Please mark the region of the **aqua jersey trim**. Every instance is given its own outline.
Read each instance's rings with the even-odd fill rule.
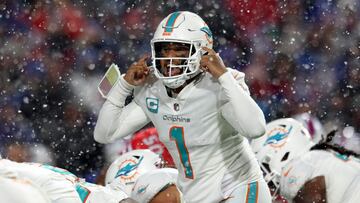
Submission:
[[[86,188],[79,184],[78,185],[77,183],[75,187],[78,194],[80,198],[82,203],[85,203],[87,199],[90,194],[90,191]]]
[[[257,203],[258,193],[258,182],[252,182],[254,183],[250,183],[248,186],[247,196],[246,203]]]

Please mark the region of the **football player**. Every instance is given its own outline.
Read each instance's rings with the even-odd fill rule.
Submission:
[[[77,178],[76,176],[65,170],[56,168],[49,165],[45,165],[33,163],[19,163],[15,162],[5,159],[0,159],[0,173],[7,173],[11,172],[15,174],[20,178],[26,178],[30,180],[40,188],[49,198],[53,203],[81,203],[79,196],[75,189],[73,185]]]
[[[315,202],[313,203],[321,202],[336,203],[349,201],[341,201],[350,184],[359,173],[360,169],[360,161],[356,158],[357,154],[338,145],[334,144],[330,144],[335,133],[333,130],[324,140],[312,147],[310,151],[303,154],[299,159],[295,159],[288,163],[283,169],[281,176],[280,187],[280,191],[283,196],[292,201],[298,203]]]
[[[81,203],[104,202],[109,202],[118,203],[122,201],[125,202],[131,202],[127,195],[120,189],[111,185],[109,187],[105,187],[85,182],[84,180],[77,177],[67,170],[48,165],[33,163],[19,163],[4,159],[0,159],[0,174],[13,174],[21,178],[25,178],[30,180],[46,194],[53,203]]]
[[[187,202],[244,202],[249,201],[270,202],[271,197],[267,186],[255,157],[245,138],[255,138],[263,135],[265,130],[265,121],[263,113],[249,94],[248,89],[244,81],[244,74],[239,72],[235,73],[241,76],[239,81],[233,77],[234,71],[226,68],[218,54],[212,49],[213,43],[213,36],[209,28],[202,18],[191,12],[184,11],[171,13],[160,23],[151,42],[152,56],[152,68],[148,67],[146,63],[147,57],[142,58],[128,68],[127,72],[113,88],[101,108],[94,134],[95,140],[102,143],[108,143],[132,133],[151,121],[155,126],[159,134],[160,141],[165,144],[171,155],[179,172],[177,183]],[[125,106],[125,99],[134,89],[134,100],[129,104]]]
[[[310,150],[310,149],[314,144],[311,139],[311,137],[307,130],[300,122],[290,118],[284,118],[282,119],[278,119],[271,122],[266,125],[266,131],[265,135],[257,139],[251,140],[251,146],[255,153],[264,174],[265,180],[271,189],[271,192],[274,200],[279,198],[278,193],[280,185],[281,172],[286,164],[290,161],[299,157],[304,153]]]

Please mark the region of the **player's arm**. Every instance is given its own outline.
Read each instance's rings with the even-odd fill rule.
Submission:
[[[245,74],[241,72],[237,71],[233,69],[228,69],[228,72],[221,76],[220,80],[225,84],[225,87],[230,87],[227,89],[224,88],[225,96],[229,93],[233,93],[238,95],[232,95],[232,99],[221,108],[221,112],[224,118],[242,135],[251,139],[256,138],[264,134],[265,119],[261,110],[250,96],[249,90],[244,80]],[[230,84],[234,87],[232,87],[226,84],[231,80],[235,80],[236,84]]]
[[[294,203],[306,203],[310,202],[315,203],[325,203],[327,202],[326,197],[326,192],[325,177],[323,176],[318,176],[306,182],[303,186],[298,192],[294,199],[293,200]]]
[[[128,135],[139,129],[151,121],[149,119],[140,107],[133,101],[125,107],[125,100],[131,93],[135,86],[143,84],[148,74],[148,69],[145,63],[146,57],[144,57],[137,62],[133,64],[128,70],[125,76],[122,76],[114,88],[108,96],[100,111],[94,132],[94,138],[97,142],[104,143],[110,143],[117,139]]]
[[[209,54],[202,57],[201,64],[202,69],[209,72],[213,75],[213,77],[218,79],[219,82],[223,88],[226,99],[229,101],[227,105],[223,107],[222,114],[227,121],[240,133],[245,136],[249,138],[256,138],[262,136],[265,132],[265,119],[263,113],[259,107],[249,94],[247,88],[245,88],[237,82],[231,72],[227,70],[219,56],[214,52],[216,51],[206,48],[204,48]]]
[[[222,112],[223,117],[242,135],[251,139],[256,138],[262,136],[265,132],[265,124],[266,126],[265,118],[262,111],[256,103],[242,86],[240,86],[229,71],[228,71],[222,75],[218,79],[223,88],[226,98],[229,102],[223,107]]]

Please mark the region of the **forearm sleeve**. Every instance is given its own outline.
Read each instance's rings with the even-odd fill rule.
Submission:
[[[265,119],[262,111],[256,103],[251,97],[247,91],[247,87],[245,83],[243,84],[238,84],[239,82],[235,80],[233,76],[229,70],[218,79],[224,91],[225,98],[228,102],[223,106],[222,110],[222,114],[225,119],[242,135],[246,137],[251,139],[256,138],[262,136],[265,132]]]
[[[94,133],[94,138],[97,142],[104,143],[110,143],[117,139],[128,135],[134,132],[150,122],[148,118],[141,108],[135,102],[131,102],[129,105],[125,106],[125,101],[127,96],[131,94],[131,92],[134,87],[129,84],[121,77],[120,81],[114,88],[110,93],[107,99],[101,108],[95,128]]]

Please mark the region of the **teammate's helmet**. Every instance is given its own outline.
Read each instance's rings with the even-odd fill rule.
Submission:
[[[163,162],[161,158],[157,154],[147,149],[145,150],[134,150],[124,154],[118,158],[112,163],[107,171],[105,179],[105,185],[112,184],[115,182],[125,187],[125,191],[130,197],[131,191],[133,187],[135,182],[139,176],[149,171],[162,167]]]
[[[185,81],[197,75],[200,71],[200,62],[201,56],[206,52],[201,49],[201,47],[205,47],[212,48],[213,42],[212,34],[209,28],[202,18],[192,12],[184,11],[170,13],[158,26],[151,41],[152,56],[152,60],[155,76],[159,79],[163,81],[164,85],[170,88],[175,88],[179,87],[185,83]],[[161,47],[168,43],[179,43],[189,48],[189,57],[164,57],[161,53]],[[183,71],[181,74],[174,76],[164,76],[160,70],[160,60],[166,60],[170,61],[169,66],[170,70],[174,68],[179,68]],[[182,64],[173,64],[173,60],[180,60]]]
[[[280,176],[282,168],[291,160],[299,156],[304,152],[309,151],[310,147],[314,145],[308,132],[306,128],[299,122],[291,118],[286,118],[280,119],[271,122],[266,125],[266,130],[265,135],[257,139],[252,140],[251,144],[252,148],[255,148],[255,155],[259,162],[260,166],[263,171],[265,180],[269,185],[273,191],[272,190],[272,194],[275,195],[279,187]],[[258,147],[262,145],[261,149]]]
[[[295,115],[294,114],[293,118],[302,123],[305,128],[307,128],[308,131],[314,143],[318,143],[322,138],[323,133],[324,135],[324,130],[322,125],[318,118],[308,113],[303,113]]]

